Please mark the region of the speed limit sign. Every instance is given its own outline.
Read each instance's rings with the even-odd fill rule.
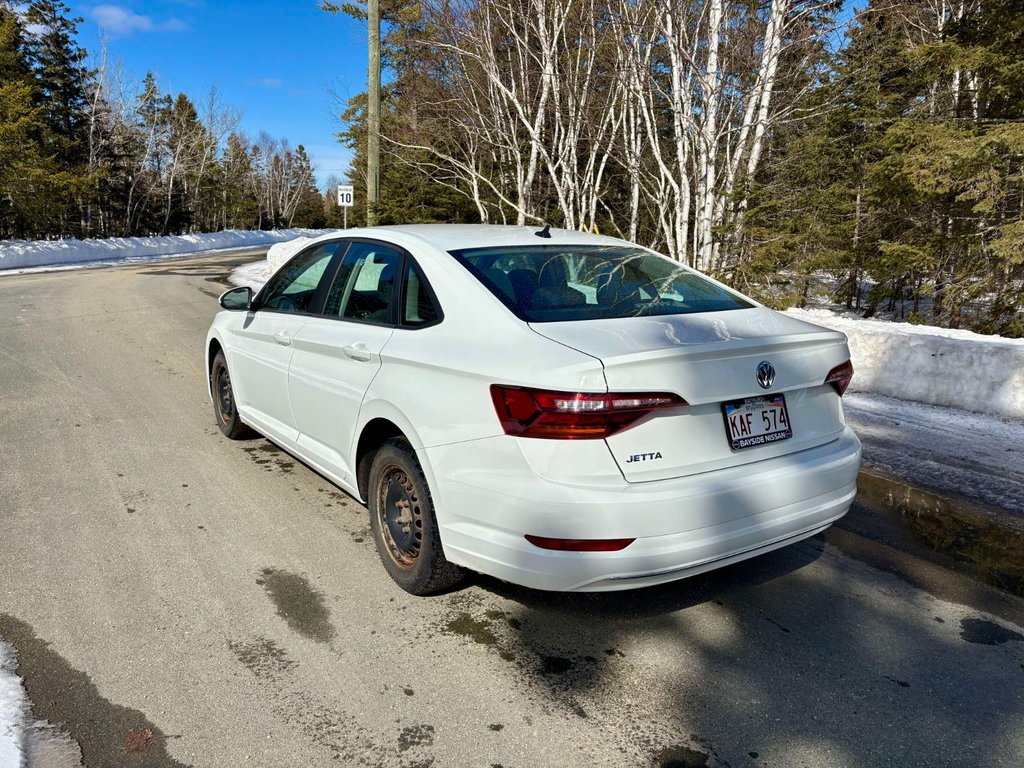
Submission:
[[[338,201],[338,205],[341,207],[354,207],[354,187],[350,185],[340,185],[337,187]]]

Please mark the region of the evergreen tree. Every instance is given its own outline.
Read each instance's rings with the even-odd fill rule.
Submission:
[[[49,233],[51,200],[60,189],[55,186],[63,180],[53,159],[42,155],[40,140],[45,128],[43,111],[37,104],[35,85],[28,62],[24,32],[18,15],[8,6],[0,4],[0,237],[32,237]]]
[[[327,219],[320,191],[316,187],[314,170],[304,146],[300,144],[297,148],[295,154],[296,169],[294,175],[295,193],[298,199],[292,219],[289,226],[313,228],[322,228],[326,226]]]
[[[383,89],[381,109],[382,154],[380,166],[380,192],[376,215],[377,224],[448,222],[474,222],[480,219],[468,198],[457,189],[422,173],[412,163],[414,151],[400,148],[401,143],[418,143],[418,133],[429,128],[421,118],[421,106],[433,99],[447,99],[430,73],[437,68],[426,64],[434,54],[431,46],[424,44],[428,33],[421,3],[404,0],[384,0],[380,3],[382,24],[382,65],[393,73],[393,80]],[[354,151],[347,180],[354,188],[357,200],[366,200],[366,93],[360,93],[349,100],[341,117],[346,128],[338,134],[339,141]],[[322,1],[321,8],[330,12],[342,12],[362,21],[366,19],[365,2],[336,4]],[[365,205],[357,205],[349,210],[349,226],[364,226],[366,221]]]
[[[48,141],[53,147],[58,160],[64,167],[77,167],[85,162],[87,149],[86,120],[91,74],[85,65],[86,51],[76,44],[77,26],[83,19],[69,17],[70,8],[59,0],[33,0],[26,9],[26,23],[37,32],[30,37],[28,47],[38,86],[36,93],[48,130]]]

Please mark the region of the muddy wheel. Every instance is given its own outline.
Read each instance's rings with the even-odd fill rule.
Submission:
[[[218,426],[224,435],[235,440],[252,437],[256,434],[239,419],[229,373],[223,353],[219,351],[212,362],[210,378],[215,415]]]
[[[428,485],[412,448],[405,440],[394,439],[384,444],[374,457],[370,472],[368,499],[371,527],[379,556],[386,570],[396,583],[412,595],[425,595],[444,590],[460,581],[464,574],[462,569],[446,561],[438,532]]]

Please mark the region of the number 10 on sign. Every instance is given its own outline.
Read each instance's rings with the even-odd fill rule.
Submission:
[[[338,201],[338,205],[344,209],[344,226],[347,230],[347,214],[348,208],[353,207],[354,203],[354,187],[351,185],[338,185],[337,189]]]

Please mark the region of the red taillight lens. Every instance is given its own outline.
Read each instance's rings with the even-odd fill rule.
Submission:
[[[491,394],[498,417],[506,434],[517,436],[550,439],[601,439],[612,435],[656,409],[686,405],[686,401],[674,394],[600,394],[574,393],[492,385]]]
[[[824,383],[832,384],[839,395],[842,396],[850,385],[854,372],[851,361],[848,360],[832,369],[826,377]]]
[[[636,539],[632,538],[618,539],[565,539],[542,537],[530,535],[524,535],[528,541],[538,547],[544,549],[562,551],[593,552],[600,552],[619,551],[630,545]]]

